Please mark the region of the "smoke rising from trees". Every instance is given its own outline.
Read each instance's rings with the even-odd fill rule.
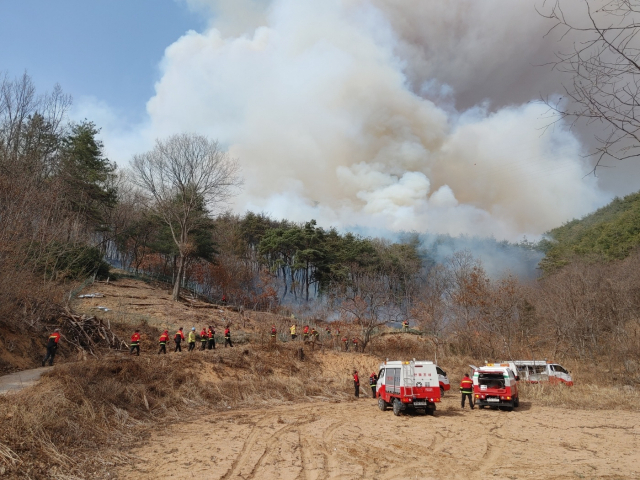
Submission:
[[[548,71],[531,67],[552,50],[551,39],[542,40],[546,25],[529,4],[502,1],[457,3],[344,0],[309,2],[286,0],[236,2],[188,0],[190,7],[211,10],[211,27],[203,33],[189,32],[168,47],[161,65],[162,76],[148,105],[152,137],[193,130],[219,140],[242,165],[245,187],[235,204],[236,211],[263,211],[298,222],[314,218],[322,225],[376,227],[456,235],[467,234],[509,239],[534,238],[550,228],[591,211],[608,200],[589,173],[591,166],[583,157],[585,149],[574,133],[561,123],[548,130],[547,107],[530,101],[539,98],[537,88],[553,81]],[[532,21],[514,22],[524,17]]]

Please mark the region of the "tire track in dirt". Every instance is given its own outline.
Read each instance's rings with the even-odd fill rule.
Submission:
[[[297,435],[297,446],[300,446],[301,431],[301,427],[315,421],[315,417],[309,419],[299,419],[288,425],[283,427],[269,437],[266,444],[265,449],[260,458],[255,463],[252,469],[245,478],[245,480],[249,480],[262,477],[256,477],[260,467],[264,467],[264,462],[269,456],[273,454],[277,447],[281,446],[280,442],[283,436],[294,431]],[[281,420],[280,415],[276,415],[276,421],[278,424]],[[301,468],[304,470],[303,465]]]
[[[286,434],[292,431],[297,431],[300,437],[300,427],[315,421],[315,418],[303,419],[298,419],[289,424],[285,424],[272,433],[267,430],[281,424],[282,420],[279,414],[266,415],[253,425],[252,431],[247,439],[244,443],[241,451],[226,474],[222,476],[222,480],[226,480],[237,476],[248,480],[261,477],[257,476],[266,459],[275,451],[276,447],[280,446],[280,439]],[[253,458],[259,453],[258,458]]]
[[[482,478],[483,474],[490,474],[489,470],[495,467],[502,456],[506,442],[503,434],[499,433],[504,425],[504,420],[499,421],[494,418],[492,420],[492,426],[488,430],[488,434],[485,440],[486,444],[484,453],[479,461],[477,474]]]

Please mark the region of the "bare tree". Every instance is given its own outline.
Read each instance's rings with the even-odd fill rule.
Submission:
[[[558,53],[556,61],[552,62],[553,67],[572,76],[572,81],[564,87],[567,99],[544,100],[559,117],[573,123],[580,121],[602,125],[603,130],[596,137],[600,145],[594,153],[597,158],[594,170],[607,158],[622,160],[640,156],[640,2],[636,0],[582,0],[582,14],[576,15],[576,3],[556,0],[549,9],[539,13],[554,22],[549,32],[559,33],[563,41],[573,40],[573,49]]]
[[[217,142],[196,134],[178,134],[163,140],[157,140],[154,148],[146,153],[134,156],[132,164],[133,172],[132,181],[151,195],[147,206],[168,226],[178,251],[178,261],[172,299],[178,301],[181,281],[187,257],[191,249],[189,235],[207,219],[207,214],[226,202],[242,182],[238,174],[238,163],[221,150]]]

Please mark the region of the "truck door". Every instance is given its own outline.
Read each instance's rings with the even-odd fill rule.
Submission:
[[[384,395],[385,389],[384,390],[385,384],[385,369],[381,368],[378,375],[378,378],[376,386],[376,391],[380,396]]]

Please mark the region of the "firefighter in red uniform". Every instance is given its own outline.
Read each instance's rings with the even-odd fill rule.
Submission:
[[[342,337],[342,343],[343,341],[345,351],[348,351],[349,349],[349,345],[348,338],[346,337]]]
[[[464,408],[465,404],[465,397],[469,396],[468,397],[470,409],[474,409],[473,396],[473,381],[469,377],[469,376],[466,372],[460,384],[460,390],[462,395],[461,400],[461,407]]]
[[[136,355],[139,356],[140,352],[140,336],[139,329],[136,329],[134,333],[133,335],[132,333],[131,339],[130,354],[134,354],[133,353],[135,349],[137,351]]]
[[[215,331],[212,326],[209,326],[208,331],[207,329],[208,343],[208,350],[215,349]]]
[[[48,359],[51,367],[53,364],[54,358],[56,354],[60,337],[59,329],[55,329],[53,333],[49,336],[48,341],[46,348],[46,355],[42,362],[43,368]]]
[[[169,330],[165,330],[161,335],[159,338],[159,342],[160,348],[158,352],[158,354],[162,353],[164,354],[168,353],[166,351],[166,342],[169,340],[168,331]]]
[[[200,333],[201,349],[202,350],[204,351],[206,348],[208,338],[207,331],[205,327],[204,326]]]
[[[359,388],[360,384],[357,370],[354,370],[353,377],[354,383],[355,397],[359,397]]]
[[[303,342],[307,342],[309,338],[309,326],[307,325],[305,325],[303,329]]]
[[[226,348],[228,344],[230,347],[233,347],[231,340],[230,330],[229,325],[227,325],[224,332],[225,345],[225,349]]]
[[[174,348],[174,353],[180,351],[181,353],[181,342],[185,339],[183,331],[183,327],[180,327],[179,329],[174,336],[174,341],[176,345],[175,350]]]
[[[372,398],[376,398],[376,389],[378,378],[377,374],[373,371],[369,378],[370,380],[370,386],[372,394]]]
[[[272,325],[271,330],[271,341],[274,342],[275,342],[277,337],[277,333],[276,326],[274,325]]]
[[[355,352],[358,352],[358,339],[354,337],[352,340],[353,346]]]

